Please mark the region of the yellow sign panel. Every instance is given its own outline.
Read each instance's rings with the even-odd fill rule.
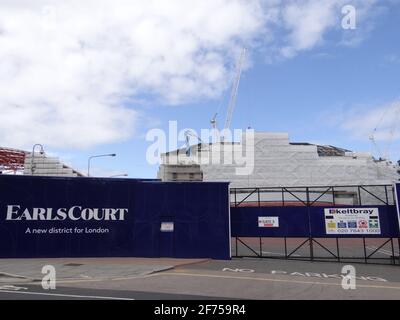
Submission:
[[[328,228],[336,228],[336,222],[333,222],[331,221],[327,223]]]

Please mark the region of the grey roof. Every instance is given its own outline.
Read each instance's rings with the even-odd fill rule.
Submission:
[[[298,143],[294,142],[289,144],[294,145],[313,145],[317,146],[317,151],[319,156],[323,157],[332,156],[345,156],[346,151],[347,152],[351,152],[351,150],[349,150],[329,145],[318,145],[309,143],[299,142]]]
[[[350,150],[333,146],[329,145],[318,145],[310,143],[304,142],[290,142],[290,145],[296,145],[313,146],[317,146],[317,150],[318,154],[321,157],[336,156],[345,156],[346,151],[347,152],[353,152]],[[178,154],[178,152],[185,152],[186,148],[180,148],[182,149],[178,149],[164,153],[165,155],[174,154]],[[200,150],[202,146],[207,145],[212,145],[212,143],[197,143],[199,144],[192,145],[191,148],[196,147]],[[222,142],[222,144],[237,144],[237,142]]]

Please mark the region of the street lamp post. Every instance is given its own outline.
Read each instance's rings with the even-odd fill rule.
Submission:
[[[90,174],[90,169],[91,159],[101,157],[115,157],[116,155],[114,152],[113,154],[109,154],[99,155],[92,156],[88,158],[88,166],[87,175],[89,178]]]
[[[39,146],[40,148],[40,154],[44,154],[44,150],[43,145],[39,144],[35,144],[32,149],[31,162],[31,174],[34,175],[35,166],[34,164],[35,148]]]

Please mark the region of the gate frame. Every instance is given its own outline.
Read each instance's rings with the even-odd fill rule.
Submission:
[[[335,261],[340,263],[350,259],[352,263],[361,263],[368,264],[372,260],[372,264],[378,264],[389,265],[386,263],[379,263],[379,261],[390,261],[390,265],[396,265],[400,266],[400,238],[386,237],[381,238],[364,236],[360,237],[351,237],[351,239],[362,239],[363,257],[342,257],[340,254],[340,245],[339,241],[340,237],[312,237],[310,229],[310,237],[250,237],[253,238],[259,238],[259,252],[258,252],[245,243],[240,237],[235,237],[235,251],[232,257],[239,258],[253,257],[262,258],[307,261],[330,262]],[[386,206],[396,205],[400,230],[400,216],[399,205],[397,195],[396,184],[392,185],[349,185],[294,187],[264,187],[242,188],[230,188],[231,207],[236,208],[241,206],[252,195],[257,193],[257,207],[260,208],[263,201],[260,200],[260,193],[271,192],[281,192],[281,206],[285,207],[285,200],[284,193],[288,193],[298,200],[297,203],[307,207],[309,220],[310,216],[309,208],[318,204],[319,199],[330,192],[332,193],[332,202],[330,206],[336,207],[335,195],[339,192],[336,188],[356,188],[357,192],[356,196],[358,201],[358,206],[363,206],[362,202],[361,191],[368,193]],[[263,255],[263,245],[262,238],[283,238],[284,242],[284,256],[279,256]],[[367,250],[366,239],[383,239],[385,241],[369,254],[367,254]],[[287,242],[287,238],[296,238],[305,239],[303,242],[288,254]],[[386,258],[372,257],[390,242],[392,256]],[[336,243],[336,254],[320,243],[317,239],[335,239]],[[314,244],[318,245],[332,256],[332,258],[314,256]],[[309,257],[294,257],[293,255],[301,248],[308,244],[309,248]],[[367,189],[369,187],[379,187],[384,188],[385,199],[382,199]],[[238,255],[239,242],[256,255]],[[319,192],[313,191],[320,195],[314,200],[310,202],[310,189],[317,189],[327,189]],[[306,199],[305,201],[300,198],[293,192],[300,192],[291,190],[303,189],[305,191]],[[246,189],[248,193],[239,203],[237,199],[239,193],[245,193]],[[388,188],[391,188],[393,205],[389,199],[389,192]],[[396,256],[394,242],[397,238],[398,252]],[[271,208],[278,206],[272,205]],[[234,200],[232,203],[232,195]]]

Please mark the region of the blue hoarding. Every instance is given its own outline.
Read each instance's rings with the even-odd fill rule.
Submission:
[[[396,206],[392,205],[377,206],[325,207],[320,206],[266,207],[235,207],[231,208],[232,232],[232,237],[319,237],[323,238],[336,237],[362,237],[393,238],[400,237]],[[337,212],[343,215],[347,214],[358,217],[354,220],[355,226],[350,225],[350,219],[345,220],[337,219],[333,217]],[[359,225],[363,220],[362,216],[363,212],[372,212],[372,217],[371,221],[379,221],[373,226],[369,225],[370,221],[365,219],[366,225]],[[274,219],[278,222],[274,225],[260,225],[260,218],[270,220]],[[328,228],[330,223],[334,224],[330,231]],[[363,233],[358,233],[361,231],[366,231]],[[350,231],[345,234],[344,231]]]
[[[125,256],[154,257],[205,258],[227,259],[230,257],[229,228],[228,183],[165,183],[157,181],[122,179],[37,177],[0,175],[0,257],[96,257]]]
[[[397,213],[397,220],[399,228],[400,229],[400,196],[400,183],[395,183],[394,187],[395,197]]]
[[[232,236],[243,237],[302,237],[309,234],[309,229],[307,207],[243,207],[231,208]],[[259,227],[259,217],[278,217],[279,223],[279,227]]]

